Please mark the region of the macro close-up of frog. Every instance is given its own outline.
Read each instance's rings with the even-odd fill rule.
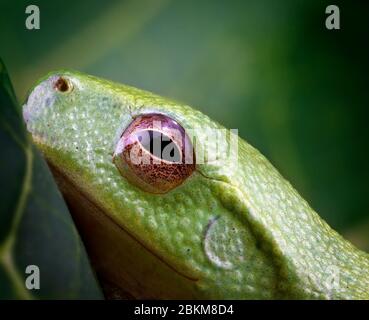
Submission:
[[[73,71],[60,71],[51,73],[38,82],[31,91],[23,107],[23,117],[33,141],[45,157],[68,204],[97,274],[104,280],[135,298],[236,299],[369,299],[369,256],[352,245],[329,227],[298,193],[279,173],[262,154],[237,135],[195,109],[148,92]],[[227,146],[233,144],[237,157],[207,155],[203,156],[205,141],[216,139],[198,128],[224,131]],[[152,149],[156,140],[167,141],[157,152]],[[171,146],[167,160],[163,155],[165,146]],[[139,159],[134,162],[132,150]],[[142,160],[146,155],[147,163]]]

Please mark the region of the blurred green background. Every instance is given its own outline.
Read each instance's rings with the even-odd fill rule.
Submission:
[[[239,128],[239,134],[263,153],[329,223],[361,248],[369,250],[369,174],[368,163],[369,51],[369,3],[362,1],[310,1],[306,0],[264,1],[171,1],[163,0],[99,1],[22,1],[0,0],[0,54],[8,68],[20,102],[25,99],[27,92],[37,79],[53,69],[71,68],[152,91],[190,104],[230,128]],[[341,30],[328,31],[325,27],[325,7],[330,4],[338,5],[341,12]],[[41,12],[41,30],[27,30],[25,26],[25,7],[30,4],[38,5]]]

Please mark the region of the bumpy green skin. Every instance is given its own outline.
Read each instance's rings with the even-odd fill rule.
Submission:
[[[55,168],[87,198],[94,203],[108,216],[147,249],[143,255],[152,255],[151,259],[113,266],[116,272],[126,273],[137,268],[139,264],[149,264],[145,270],[153,270],[161,290],[154,288],[150,281],[151,274],[135,274],[136,279],[126,279],[128,283],[137,283],[131,289],[133,296],[162,298],[181,297],[196,298],[277,299],[369,299],[369,257],[346,241],[325,223],[296,191],[259,152],[239,137],[238,167],[233,163],[219,165],[215,163],[199,164],[194,174],[180,186],[166,194],[160,195],[147,193],[134,186],[121,176],[112,161],[112,154],[119,138],[134,116],[149,112],[164,113],[179,122],[186,130],[199,127],[223,128],[219,124],[192,108],[137,89],[71,71],[60,71],[48,75],[33,89],[24,108],[24,118],[35,142],[43,152],[50,164]],[[52,84],[58,76],[63,76],[73,83],[73,91],[64,93],[55,91]],[[167,272],[161,272],[163,262],[170,267]],[[178,276],[168,280],[171,272]],[[118,247],[125,243],[113,243]],[[182,290],[183,294],[171,294]],[[96,244],[104,239],[95,239]],[[124,283],[115,284],[124,288]]]

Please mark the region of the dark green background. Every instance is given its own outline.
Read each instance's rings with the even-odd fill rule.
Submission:
[[[0,0],[0,54],[8,68],[19,99],[23,101],[28,90],[37,79],[53,69],[71,68],[132,85],[183,101],[194,106],[230,128],[238,128],[241,136],[264,153],[282,173],[329,223],[361,247],[369,249],[368,137],[369,77],[369,3],[364,1],[313,1],[309,0],[267,1],[136,1],[24,1]],[[25,29],[25,9],[28,4],[38,4],[41,12],[41,30],[32,31]],[[325,7],[330,4],[337,4],[341,11],[341,30],[329,31],[325,28]]]

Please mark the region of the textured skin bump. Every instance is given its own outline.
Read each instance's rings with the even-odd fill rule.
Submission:
[[[47,76],[33,89],[23,110],[25,120],[34,140],[58,175],[61,187],[68,199],[73,199],[73,193],[80,195],[78,206],[74,200],[75,213],[87,224],[94,211],[99,212],[111,222],[99,218],[99,228],[83,228],[88,249],[97,259],[110,261],[100,272],[119,287],[127,288],[133,296],[163,298],[177,297],[204,298],[234,298],[365,299],[369,299],[369,259],[367,254],[356,249],[328,226],[293,188],[261,154],[242,139],[238,139],[238,164],[231,161],[221,165],[209,155],[206,163],[196,165],[196,170],[184,183],[165,194],[148,193],[123,178],[112,161],[113,152],[120,137],[134,117],[148,113],[161,113],[173,118],[187,131],[196,128],[224,128],[198,111],[186,106],[144,91],[74,72],[62,71]],[[66,92],[55,91],[53,84],[61,76],[71,82],[73,90]],[[130,255],[119,260],[119,249],[133,239],[137,245]],[[117,227],[114,232],[101,232],[110,223]],[[195,150],[197,159],[202,146],[196,143]],[[199,132],[198,142],[206,138],[206,133]],[[84,204],[88,204],[85,210],[76,210]],[[102,250],[97,247],[106,243]]]

